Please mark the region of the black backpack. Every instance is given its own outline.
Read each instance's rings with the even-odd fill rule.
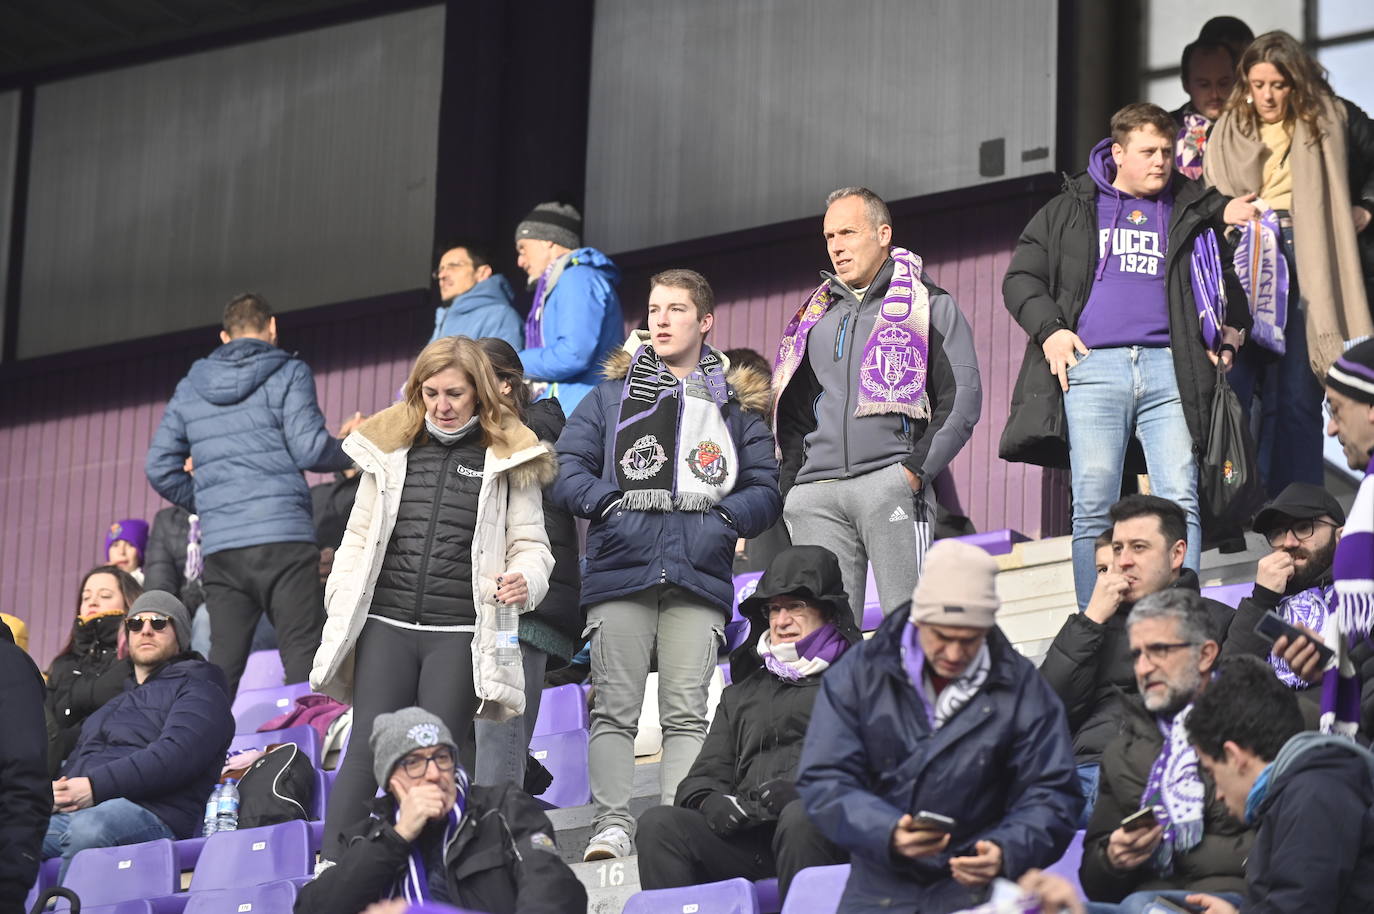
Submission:
[[[244,829],[296,820],[310,820],[316,786],[316,770],[308,757],[292,742],[273,748],[253,763],[243,775],[238,785],[240,798],[238,828]]]

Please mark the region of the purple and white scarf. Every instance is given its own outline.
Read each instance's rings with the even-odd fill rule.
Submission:
[[[417,904],[430,899],[428,874],[422,850],[418,840],[411,844],[406,867],[395,882],[390,898],[404,898],[408,903]],[[466,809],[466,799],[469,788],[469,777],[461,765],[455,765],[454,772],[457,790],[454,807],[449,811],[444,827],[441,857],[446,856],[448,847],[456,835]],[[399,821],[400,811],[398,803],[393,822]]]
[[[1208,131],[1212,125],[1212,121],[1196,111],[1190,111],[1184,114],[1176,142],[1176,169],[1186,177],[1192,180],[1199,180],[1203,172],[1203,161]]]
[[[770,631],[765,630],[757,643],[756,649],[767,670],[780,679],[790,681],[798,681],[804,678],[821,674],[842,655],[849,645],[833,624],[826,623],[795,642],[772,645]]]
[[[543,347],[542,320],[547,297],[552,291],[563,271],[569,265],[572,255],[568,253],[550,262],[541,275],[535,286],[531,308],[525,323],[525,347],[530,349]]]
[[[1354,500],[1333,559],[1335,610],[1327,620],[1323,633],[1325,643],[1336,651],[1336,657],[1324,675],[1321,708],[1321,728],[1323,733],[1334,733],[1353,737],[1359,727],[1361,682],[1349,656],[1350,648],[1369,637],[1374,626],[1374,461],[1370,462]]]
[[[187,552],[183,570],[184,577],[188,582],[200,580],[203,572],[203,556],[201,538],[200,520],[198,514],[189,514],[189,521],[187,543]]]
[[[855,417],[900,413],[914,419],[930,418],[930,404],[925,392],[929,354],[929,294],[921,280],[923,262],[919,256],[895,245],[890,251],[894,271],[872,331],[864,346],[857,379],[859,390]],[[792,318],[784,332],[775,361],[773,380],[775,420],[778,398],[805,359],[808,333],[838,299],[829,280],[821,284]]]
[[[1276,212],[1264,204],[1259,218],[1240,228],[1234,255],[1234,266],[1239,280],[1247,295],[1253,319],[1251,338],[1257,343],[1275,354],[1283,355],[1285,349],[1285,333],[1289,287],[1288,263],[1283,250],[1281,230]]]
[[[1208,229],[1195,238],[1191,256],[1192,286],[1203,339],[1209,351],[1215,352],[1221,342],[1227,302],[1219,251],[1214,230]]]
[[[1188,738],[1186,720],[1194,705],[1190,703],[1169,719],[1156,715],[1157,724],[1163,737],[1162,748],[1151,768],[1141,800],[1141,808],[1152,805],[1157,822],[1164,827],[1162,841],[1155,853],[1155,861],[1162,875],[1171,875],[1174,855],[1186,853],[1198,844],[1203,834],[1203,820],[1205,801],[1205,789],[1200,777],[1197,755]]]
[[[1285,619],[1291,624],[1304,626],[1315,632],[1322,632],[1330,615],[1335,589],[1328,585],[1308,588],[1283,599],[1280,604],[1280,609]],[[1269,660],[1278,678],[1292,689],[1307,689],[1310,684],[1292,671],[1286,661],[1277,654],[1271,653]]]
[[[950,680],[938,696],[934,694],[933,686],[924,675],[924,654],[919,642],[919,625],[910,621],[904,628],[901,644],[902,660],[909,677],[921,701],[932,731],[941,728],[966,705],[986,683],[990,670],[990,651],[985,639],[978,653],[959,677]]]

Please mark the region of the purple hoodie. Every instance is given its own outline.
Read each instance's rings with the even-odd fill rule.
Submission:
[[[1154,198],[1136,198],[1112,186],[1118,168],[1111,156],[1112,139],[1102,139],[1090,153],[1088,171],[1097,186],[1099,260],[1092,289],[1078,321],[1077,333],[1087,347],[1168,346],[1170,342],[1165,265],[1168,227],[1173,198],[1168,188]]]

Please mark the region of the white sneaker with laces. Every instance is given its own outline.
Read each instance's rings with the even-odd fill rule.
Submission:
[[[627,830],[620,826],[607,826],[595,834],[591,839],[584,853],[583,862],[627,857],[633,854],[632,842]]]

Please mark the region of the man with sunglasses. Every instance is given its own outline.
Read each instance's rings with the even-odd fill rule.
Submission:
[[[44,857],[61,856],[63,876],[72,857],[85,848],[139,843],[160,838],[184,839],[198,832],[206,798],[217,779],[234,730],[225,674],[190,648],[191,627],[189,612],[174,595],[161,591],[147,591],[126,611],[127,647],[134,669],[122,692],[86,719],[76,746],[53,786],[53,813],[43,845]]]
[[[1244,860],[1254,838],[1249,829],[1229,816],[1189,744],[1186,723],[1194,701],[1207,688],[1221,651],[1210,612],[1199,594],[1174,587],[1156,592],[1133,605],[1125,624],[1137,692],[1123,701],[1117,736],[1107,746],[1102,758],[1099,795],[1086,832],[1079,878],[1086,895],[1096,903],[1089,911],[1139,914],[1160,894],[1179,902],[1190,892],[1228,893],[1236,899],[1244,889]],[[1122,823],[1134,814],[1148,807],[1153,818],[1147,823]]]
[[[388,791],[374,802],[372,816],[346,831],[342,856],[301,890],[295,914],[354,914],[383,899],[402,899],[412,904],[438,902],[493,914],[572,914],[587,911],[587,891],[558,853],[550,820],[532,798],[510,783],[472,787],[467,773],[457,762],[457,749],[449,730],[438,717],[416,706],[377,716],[370,737],[376,779]]]
[[[1253,593],[1239,604],[1225,638],[1226,655],[1249,654],[1270,662],[1280,680],[1314,705],[1320,701],[1321,690],[1310,687],[1320,682],[1323,672],[1315,645],[1334,606],[1332,563],[1347,515],[1335,498],[1320,487],[1306,483],[1292,483],[1255,517],[1253,530],[1266,538],[1273,551],[1258,561]],[[1255,632],[1257,622],[1269,611],[1276,611],[1289,623],[1312,633],[1313,638],[1281,639],[1272,642]]]

